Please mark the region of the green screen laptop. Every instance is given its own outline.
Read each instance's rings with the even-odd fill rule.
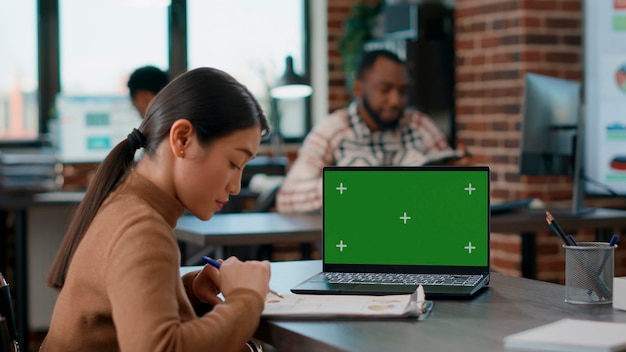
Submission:
[[[422,283],[427,297],[439,296],[470,297],[489,282],[489,242],[490,224],[489,189],[490,173],[488,167],[478,166],[371,167],[335,167],[323,168],[323,272],[292,288],[293,293],[324,294],[366,294],[377,295],[411,293]]]

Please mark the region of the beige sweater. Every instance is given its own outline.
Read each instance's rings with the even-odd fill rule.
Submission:
[[[196,317],[188,296],[194,273],[187,274],[181,279],[179,275],[180,255],[173,229],[183,210],[182,203],[162,191],[144,177],[133,172],[105,201],[75,253],[68,271],[66,281],[56,303],[48,334],[42,346],[42,351],[188,351],[238,351],[253,334],[257,327],[264,304],[263,297],[251,290],[243,289],[236,290],[223,302],[202,317]]]

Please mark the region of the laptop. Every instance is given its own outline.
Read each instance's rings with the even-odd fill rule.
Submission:
[[[422,283],[427,297],[471,297],[489,283],[490,187],[490,169],[486,166],[361,167],[332,166],[323,168],[323,228],[322,253],[323,271],[292,288],[292,293],[317,294],[356,294],[379,295],[412,293]]]

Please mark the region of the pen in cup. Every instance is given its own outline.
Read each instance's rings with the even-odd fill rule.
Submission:
[[[202,259],[204,262],[218,269],[221,267],[221,263],[214,259],[207,256],[203,256]],[[284,298],[284,296],[278,292],[274,290],[270,289],[270,292],[275,295],[281,298]]]
[[[567,237],[571,244],[571,245],[576,246],[578,245],[574,238],[571,234],[568,234]]]
[[[595,289],[599,297],[604,297],[611,300],[612,295],[611,291],[595,272],[594,268],[591,268],[588,264],[583,262],[582,258],[576,256],[576,260],[581,268],[592,281],[592,287],[590,294]],[[550,227],[566,246],[578,246],[572,235],[566,235],[564,231],[550,212],[546,210],[546,220]]]
[[[599,275],[601,274],[608,259],[610,255],[610,254],[608,251],[604,256],[599,267],[598,266],[597,274]],[[612,238],[610,239],[609,246],[612,247],[616,245],[619,237],[617,234],[613,234]]]
[[[601,262],[596,272],[596,275],[600,276],[601,275],[603,271],[607,261],[610,256],[611,252],[606,252],[603,257]],[[617,243],[619,237],[617,234],[613,234],[611,238],[608,246],[610,247],[614,247]],[[588,294],[591,294],[593,289],[591,287],[588,291]]]

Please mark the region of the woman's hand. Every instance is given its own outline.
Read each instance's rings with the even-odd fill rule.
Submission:
[[[247,288],[257,292],[264,298],[269,293],[270,265],[268,261],[247,261],[243,262],[235,257],[231,257],[223,262],[219,272],[220,276],[219,286],[226,299],[231,292],[238,288]]]
[[[220,275],[219,270],[210,265],[205,265],[203,269],[197,274],[192,283],[192,290],[195,297],[202,302],[212,304],[210,305],[215,305],[221,302],[220,296],[218,298],[220,283]]]

